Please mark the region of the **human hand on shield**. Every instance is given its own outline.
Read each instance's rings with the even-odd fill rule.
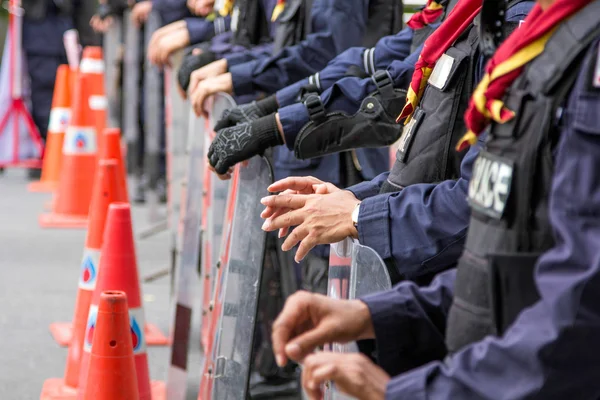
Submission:
[[[236,107],[225,111],[220,119],[215,126],[213,130],[217,131],[242,123],[249,123],[258,119],[274,113],[278,110],[279,106],[275,94],[266,98]]]
[[[187,90],[191,93],[195,91],[198,86],[202,81],[212,78],[218,77],[226,73],[228,68],[226,59],[224,58],[211,62],[195,70],[191,73]]]
[[[223,129],[218,132],[212,142],[207,154],[210,165],[216,173],[222,176],[228,173],[230,169],[238,163],[247,160],[256,155],[264,153],[265,150],[271,147],[283,144],[283,139],[279,133],[276,120],[275,115],[265,117],[261,118],[248,124],[237,125],[232,127]]]
[[[201,81],[193,90],[190,83],[190,86],[188,93],[190,93],[190,101],[196,115],[208,118],[208,113],[206,112],[204,104],[207,98],[216,93],[221,92],[232,94],[232,81],[230,72],[216,77]]]
[[[276,209],[288,209],[284,214],[270,216],[261,227],[266,231],[273,231],[284,228],[294,227],[285,240],[282,246],[282,251],[289,251],[299,243],[295,258],[295,262],[300,262],[316,245],[336,243],[348,237],[358,238],[358,232],[352,221],[352,212],[360,202],[351,191],[338,190],[325,194],[283,194],[265,197],[261,201],[263,205]],[[327,187],[318,190],[327,191]]]
[[[173,53],[189,44],[189,32],[186,24],[184,20],[175,22],[157,30],[152,36],[147,49],[147,59],[153,64],[160,67],[168,66],[170,62],[169,58]]]
[[[341,190],[334,185],[320,180],[311,176],[305,177],[288,177],[274,183],[268,187],[268,191],[272,193],[279,193],[284,195],[297,194],[326,194]],[[267,206],[260,216],[265,219],[274,219],[293,210],[286,207],[275,207]],[[284,227],[279,230],[278,238],[286,237],[291,227]]]
[[[369,310],[366,304],[359,300],[345,300],[333,299],[325,296],[304,291],[298,291],[288,298],[283,309],[273,324],[272,333],[273,350],[276,358],[277,364],[282,367],[290,360],[302,362],[316,349],[325,344],[334,342],[345,343],[356,340],[374,338],[374,331]]]
[[[326,352],[320,352],[306,357],[303,364],[302,373],[302,385],[310,399],[319,400],[323,398],[321,387],[327,382],[333,382],[337,390],[359,400],[381,400],[385,399],[386,390],[390,377],[382,368],[376,365],[362,353],[353,353],[349,354]]]

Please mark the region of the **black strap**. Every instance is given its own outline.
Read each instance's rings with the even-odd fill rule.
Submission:
[[[317,95],[311,94],[304,100],[304,104],[307,109],[309,116],[310,120],[316,123],[323,121],[326,117],[325,110],[320,97]]]
[[[386,70],[378,70],[371,77],[377,87],[382,99],[384,100],[388,100],[396,97],[394,92],[393,81],[388,71]]]

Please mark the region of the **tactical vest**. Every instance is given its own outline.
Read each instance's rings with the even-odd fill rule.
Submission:
[[[600,10],[600,0],[595,0],[561,26],[547,44],[543,53],[530,63],[508,91],[504,102],[517,116],[503,125],[492,124],[486,146],[475,162],[469,188],[469,201],[472,211],[465,251],[459,261],[454,292],[454,300],[449,313],[446,336],[447,349],[452,353],[489,335],[501,335],[523,309],[535,303],[540,298],[534,282],[534,267],[539,255],[554,245],[548,213],[548,201],[554,165],[553,150],[558,140],[563,106],[578,74],[581,57],[600,32],[597,21]]]
[[[368,17],[365,34],[364,33],[362,46],[367,47],[373,47],[382,37],[392,35],[400,31],[403,25],[403,4],[401,0],[370,0],[368,8]]]
[[[382,187],[381,192],[393,192],[398,191],[409,185],[424,182],[432,183],[457,178],[460,173],[460,163],[464,154],[455,153],[454,147],[466,130],[462,116],[466,110],[473,87],[475,67],[479,57],[478,41],[478,27],[473,23],[442,56],[437,62],[425,89],[423,96],[410,121],[404,128],[400,137],[396,159],[387,180]]]
[[[231,23],[233,34],[232,43],[243,46],[248,48],[255,45],[270,42],[271,38],[269,32],[269,22],[267,19],[263,4],[260,0],[236,0],[232,14],[232,23]]]
[[[313,0],[287,0],[286,6],[277,19],[278,24],[274,41],[274,54],[287,46],[292,46],[302,41],[311,31],[312,26],[311,21],[311,11]]]

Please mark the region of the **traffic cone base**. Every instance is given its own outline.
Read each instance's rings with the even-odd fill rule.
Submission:
[[[73,330],[72,323],[68,322],[57,322],[50,324],[49,330],[53,338],[60,346],[67,346],[70,344]],[[155,324],[146,324],[145,328],[146,342],[148,346],[163,346],[171,344],[169,340]]]
[[[40,397],[40,400],[75,400],[77,397],[77,389],[67,386],[62,378],[50,378],[45,381],[43,385],[42,390]]]
[[[62,214],[50,213],[52,214],[44,214],[40,215],[38,222],[41,227],[46,228],[68,228],[79,229],[87,227],[88,219],[88,215],[82,215],[82,216]]]
[[[50,378],[45,381],[43,385],[42,391],[40,396],[40,400],[76,400],[78,392],[77,390],[66,385],[62,378]],[[166,384],[162,381],[151,381],[151,392],[152,400],[166,400]]]
[[[43,193],[52,192],[56,190],[58,186],[58,182],[56,181],[37,181],[35,182],[31,182],[28,186],[28,191],[32,192]]]

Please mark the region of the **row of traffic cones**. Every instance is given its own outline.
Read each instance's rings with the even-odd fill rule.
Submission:
[[[65,66],[58,70],[52,114],[55,119],[51,124],[41,180],[30,187],[32,191],[56,190],[51,212],[40,216],[39,222],[42,227],[88,227],[80,274],[73,323],[54,323],[49,328],[58,344],[69,346],[64,377],[48,379],[42,388],[41,399],[164,399],[164,385],[160,382],[150,384],[146,346],[150,344],[166,345],[169,341],[157,328],[145,323],[134,245],[130,207],[128,201],[125,169],[121,150],[120,131],[116,129],[105,129],[106,114],[104,101],[102,52],[100,48],[86,48],[78,71],[72,72]],[[129,320],[129,327],[123,325],[123,320]]]

